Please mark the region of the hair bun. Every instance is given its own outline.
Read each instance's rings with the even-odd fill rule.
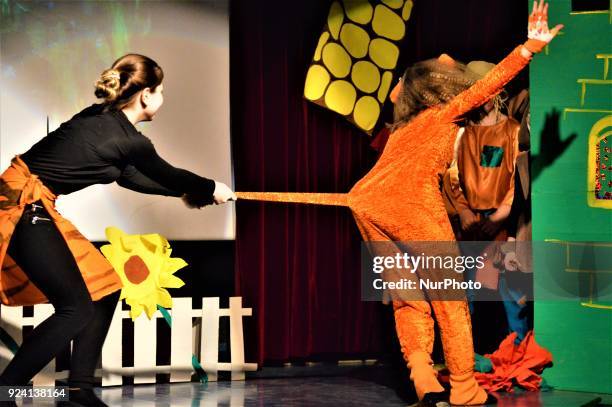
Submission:
[[[121,87],[121,75],[119,71],[115,69],[108,69],[103,71],[100,77],[95,84],[95,95],[96,97],[105,99],[106,102],[111,102],[115,100]]]
[[[163,77],[163,71],[155,61],[145,56],[138,54],[126,54],[118,59],[106,70],[101,74],[99,79],[95,84],[95,95],[99,98],[104,98],[105,109],[112,110],[120,110],[136,100],[141,90],[149,88],[153,91],[162,83]]]

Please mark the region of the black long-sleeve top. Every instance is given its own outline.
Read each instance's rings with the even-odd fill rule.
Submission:
[[[66,194],[77,191],[93,184],[105,184],[115,182],[124,187],[138,192],[171,196],[180,196],[185,193],[194,194],[211,204],[215,185],[214,181],[197,175],[189,171],[172,166],[158,155],[150,139],[140,133],[121,111],[105,111],[103,104],[95,104],[83,110],[42,139],[20,156],[32,173],[37,175],[50,190],[56,194]]]

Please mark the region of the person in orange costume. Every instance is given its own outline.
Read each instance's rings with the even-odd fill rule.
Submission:
[[[547,5],[541,0],[539,4],[535,3],[529,19],[529,40],[514,50],[481,80],[459,93],[462,84],[455,72],[462,70],[461,65],[446,58],[440,61],[425,61],[407,69],[391,96],[395,104],[395,121],[394,130],[379,160],[369,173],[354,186],[348,197],[348,204],[352,209],[364,240],[377,241],[454,241],[454,236],[439,188],[439,177],[452,159],[454,140],[458,130],[456,122],[463,115],[491,99],[528,63],[533,53],[538,52],[553,39],[562,26],[549,30],[547,22]],[[473,373],[474,359],[469,312],[466,301],[416,301],[394,300],[396,328],[402,350],[409,366],[419,399],[435,402],[435,394],[443,391],[432,365],[431,355],[434,339],[434,322],[431,312],[433,308],[439,327],[451,384],[450,403],[458,405],[475,405],[487,402],[487,394],[478,386]]]
[[[489,240],[496,237],[503,228],[503,223],[509,216],[514,196],[514,179],[516,158],[518,154],[518,132],[521,125],[512,118],[505,115],[501,110],[503,100],[499,95],[471,113],[463,134],[456,143],[457,176],[450,177],[451,191],[446,191],[460,219],[461,231],[467,235],[462,237],[471,240]],[[466,67],[478,77],[483,77],[494,65],[484,61],[472,61]]]
[[[535,3],[529,19],[528,41],[515,49],[482,79],[473,84],[465,75],[465,67],[446,56],[438,60],[421,62],[408,69],[390,96],[395,105],[393,131],[377,163],[347,194],[337,193],[240,192],[236,194],[240,199],[342,206],[350,207],[365,241],[408,242],[446,241],[451,242],[455,240],[439,187],[439,175],[443,174],[452,159],[454,142],[458,129],[456,122],[466,113],[485,103],[496,94],[530,61],[532,54],[540,51],[556,36],[562,25],[549,30],[547,22],[547,5],[541,0],[539,4]],[[440,328],[446,363],[451,375],[450,403],[457,405],[478,405],[489,401],[486,392],[478,386],[473,374],[474,358],[470,319],[466,301],[412,301],[397,299],[393,303],[395,311],[396,328],[402,350],[411,370],[411,377],[422,405],[433,405],[446,399],[432,364],[431,355],[434,339],[432,307]]]

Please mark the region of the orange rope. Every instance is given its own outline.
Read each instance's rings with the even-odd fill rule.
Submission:
[[[275,202],[296,203],[341,206],[348,206],[348,202],[347,198],[348,194],[344,193],[303,193],[281,192],[237,192],[236,194],[239,199]]]

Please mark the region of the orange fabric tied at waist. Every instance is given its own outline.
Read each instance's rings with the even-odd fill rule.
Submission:
[[[120,278],[111,265],[97,249],[66,219],[59,214],[55,208],[56,195],[51,192],[36,175],[31,173],[28,167],[17,155],[9,167],[0,177],[0,299],[3,304],[13,306],[31,305],[49,302],[46,297],[29,279],[23,271],[7,253],[8,246],[14,230],[22,215],[26,205],[40,201],[49,214],[73,255],[93,301],[95,301],[123,287]]]

